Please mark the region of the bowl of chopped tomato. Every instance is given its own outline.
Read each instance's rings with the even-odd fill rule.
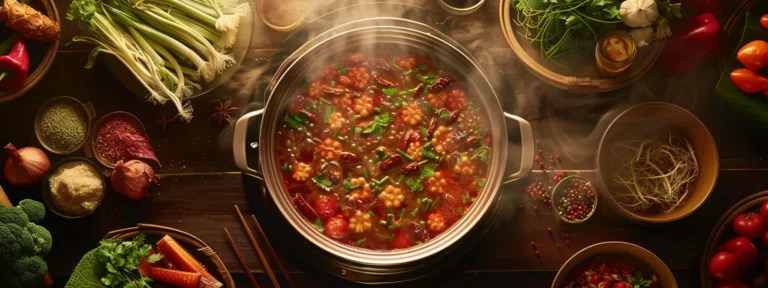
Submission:
[[[596,243],[581,250],[572,256],[560,269],[553,282],[552,287],[587,287],[610,288],[632,288],[641,287],[656,288],[679,287],[671,271],[661,259],[647,249],[631,243],[614,241]]]
[[[492,86],[469,53],[440,32],[423,24],[401,19],[378,18],[357,21],[342,25],[313,39],[287,58],[267,89],[268,100],[264,108],[246,114],[236,122],[234,136],[235,162],[245,173],[263,179],[271,197],[288,224],[315,248],[345,261],[372,266],[395,266],[418,262],[444,251],[461,240],[486,214],[499,197],[499,186],[527,175],[532,165],[534,144],[530,124],[522,118],[504,112]],[[246,149],[258,149],[260,169],[247,165]],[[259,135],[248,135],[248,126],[256,116],[261,117]]]

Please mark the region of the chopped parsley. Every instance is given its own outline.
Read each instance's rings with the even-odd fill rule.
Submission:
[[[488,163],[490,159],[490,147],[486,146],[484,146],[475,151],[475,152],[471,158],[469,159],[472,160],[479,159],[483,162]]]
[[[333,188],[333,183],[328,179],[324,173],[322,173],[314,177],[312,177],[312,181],[324,190],[329,191]]]
[[[431,146],[432,146],[431,142],[427,142],[422,148],[421,151],[421,155],[425,158],[433,160],[437,162],[441,161],[440,160],[440,156],[433,150]]]
[[[476,181],[477,186],[482,188],[483,187],[484,187],[486,183],[486,179],[482,178],[477,178]]]
[[[383,113],[385,114],[378,114],[376,117],[363,132],[365,134],[370,134],[374,132],[382,132],[383,134],[383,128],[385,128],[391,124],[392,120],[388,113]]]
[[[470,196],[469,197],[469,193],[465,193],[467,194],[462,195],[461,200],[464,205],[467,201],[468,201]]]
[[[359,126],[357,126],[354,128],[354,132],[357,134],[360,134],[363,130],[363,128]]]
[[[451,117],[451,112],[450,112],[447,110],[443,109],[440,109],[435,111],[435,113],[439,115],[443,120],[449,120]]]
[[[408,186],[412,193],[413,192],[419,192],[423,190],[424,188],[422,184],[421,185],[421,181],[413,179],[414,178],[411,178],[407,179],[405,184]]]
[[[324,232],[324,226],[320,218],[316,218],[314,222],[315,225],[320,232]]]

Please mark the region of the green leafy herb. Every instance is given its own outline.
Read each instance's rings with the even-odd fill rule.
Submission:
[[[462,195],[461,200],[464,205],[467,201],[468,201],[470,196],[469,195],[467,192],[466,194]]]
[[[648,287],[652,284],[652,280],[649,279],[645,280],[643,279],[642,274],[641,272],[636,270],[633,273],[630,277],[629,281],[631,285],[632,284],[634,288],[639,288]]]
[[[104,276],[100,278],[101,283],[109,287],[133,287],[137,288],[146,287],[151,287],[152,279],[142,276],[138,269],[143,257],[147,255],[153,247],[149,244],[144,244],[145,237],[143,234],[139,234],[130,241],[125,241],[117,239],[105,239],[100,241],[100,246],[94,250],[93,261],[103,265],[106,268]],[[158,254],[147,257],[146,261],[150,263],[154,263],[162,259],[163,255]]]
[[[482,188],[483,187],[484,187],[486,183],[486,179],[482,178],[477,178],[476,181],[477,186]]]
[[[341,76],[346,74],[350,69],[351,68],[346,67],[345,68],[341,68],[337,70],[337,76]]]
[[[384,113],[382,114],[378,114],[374,120],[369,124],[367,128],[363,130],[364,135],[365,134],[370,134],[378,130],[380,131],[384,128],[388,127],[390,124],[392,120],[389,114],[388,113]]]
[[[363,129],[363,128],[359,126],[355,126],[357,127],[354,127],[354,131],[357,135],[358,134],[362,133]]]
[[[471,158],[470,159],[472,160],[479,159],[483,162],[488,163],[490,159],[490,147],[486,146],[484,146],[475,151],[475,152]]]
[[[422,127],[420,127],[420,130],[422,138],[426,139],[428,135],[428,130],[426,128]]]
[[[431,85],[434,84],[437,78],[437,76],[433,73],[426,74],[428,75],[415,74],[417,79],[421,82],[427,84]]]
[[[440,109],[436,111],[436,115],[437,114],[444,120],[449,120],[451,116],[451,112],[448,111],[444,109]]]
[[[405,184],[408,186],[411,192],[419,192],[423,190],[424,188],[420,181],[417,179],[416,179],[411,178],[407,179]]]
[[[398,91],[398,89],[396,88],[384,88],[380,90],[382,91],[382,93],[388,96],[391,96],[397,93]]]
[[[284,119],[285,122],[287,123],[292,127],[296,129],[300,129],[300,128],[304,127],[303,122],[299,121],[295,116],[295,115],[286,115]],[[301,115],[302,114],[298,114],[296,115]]]
[[[421,154],[424,158],[434,160],[434,161],[439,162],[440,158],[440,155],[435,152],[432,148],[431,146],[431,142],[427,142],[427,144],[423,145],[421,150]]]
[[[314,177],[312,177],[313,182],[319,186],[321,188],[327,191],[330,191],[333,187],[333,183],[328,179],[324,173],[322,173]]]
[[[418,212],[418,207],[417,207],[410,213],[411,217],[416,217]]]
[[[304,106],[305,108],[306,109],[310,111],[315,110],[317,106],[317,103],[314,101],[307,101]],[[320,99],[325,99],[323,98],[322,98]]]
[[[435,175],[436,173],[434,170],[434,168],[427,167],[423,167],[420,177],[422,179],[426,179],[431,177]]]
[[[320,232],[324,232],[324,226],[320,218],[316,218],[314,222],[314,223],[316,227]]]

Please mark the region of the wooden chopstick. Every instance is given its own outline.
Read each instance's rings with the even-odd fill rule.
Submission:
[[[248,236],[258,255],[273,284],[275,287],[279,288],[280,286],[273,272],[262,251],[256,240],[253,235],[238,206],[234,205],[239,218],[240,218],[241,223],[246,231]]]
[[[255,215],[251,215],[252,220],[255,224],[259,234],[264,240],[268,250],[277,263],[278,266],[282,274],[283,274],[291,288],[294,288],[294,285],[287,271],[280,260],[276,252],[272,246],[270,242],[259,223]]]
[[[242,267],[248,276],[253,286],[253,287],[258,288],[260,287],[253,276],[250,269],[247,264],[242,255],[240,251],[229,232],[227,228],[224,228],[224,231],[227,237],[229,242],[234,250],[242,266]]]

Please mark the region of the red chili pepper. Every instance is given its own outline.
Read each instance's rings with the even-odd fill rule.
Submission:
[[[682,5],[686,7],[690,7],[697,11],[701,13],[713,13],[717,14],[721,12],[721,8],[719,4],[720,0],[681,0]]]
[[[8,55],[0,56],[0,70],[3,70],[0,74],[0,88],[9,89],[16,89],[23,86],[27,78],[29,70],[29,61],[27,47],[23,38],[19,37],[15,41]]]
[[[747,93],[757,93],[768,89],[768,78],[764,77],[756,72],[752,70],[744,68],[733,70],[730,77],[734,84],[741,90]]]
[[[755,40],[745,45],[738,51],[737,55],[737,59],[746,67],[753,70],[759,70],[763,68],[768,67],[768,42],[760,40]]]
[[[690,19],[677,26],[673,31],[673,35],[666,44],[660,60],[661,69],[666,72],[671,74],[682,73],[711,59],[720,54],[722,50],[719,35],[721,27],[715,15],[711,13],[705,13]]]

